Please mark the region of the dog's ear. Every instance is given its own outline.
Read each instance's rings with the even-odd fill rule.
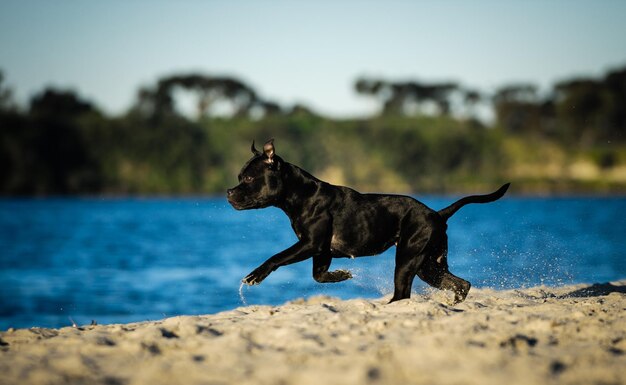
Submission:
[[[251,147],[251,152],[256,156],[261,155],[261,152],[259,151],[255,148],[255,143],[253,139]]]
[[[272,164],[274,163],[275,148],[273,143],[275,139],[269,139],[264,145],[263,149],[265,154],[267,158],[267,163]]]

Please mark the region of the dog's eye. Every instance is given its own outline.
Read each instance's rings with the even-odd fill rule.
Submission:
[[[249,176],[245,176],[243,179],[244,182],[247,183],[251,183],[254,179],[253,177]]]

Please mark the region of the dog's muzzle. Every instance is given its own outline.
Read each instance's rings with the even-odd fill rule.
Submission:
[[[237,196],[235,189],[231,189],[227,189],[227,199],[230,204],[234,208],[238,210],[243,210],[249,208],[250,205],[249,202],[242,202],[241,199],[238,199]]]
[[[226,194],[228,202],[235,208],[238,208],[238,205],[235,198],[235,193],[234,189],[227,189]]]

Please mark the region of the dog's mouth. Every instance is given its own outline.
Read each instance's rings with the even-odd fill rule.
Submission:
[[[238,201],[233,199],[229,196],[228,200],[231,205],[237,210],[260,209],[268,207],[272,204],[267,201],[254,200]]]
[[[256,207],[255,202],[251,201],[248,201],[242,202],[234,200],[232,197],[228,197],[228,201],[231,205],[231,206],[237,210],[242,210],[251,209]]]
[[[232,207],[238,210],[242,210],[243,208],[242,204],[234,200],[230,197],[227,198],[227,199],[229,203],[230,203]]]

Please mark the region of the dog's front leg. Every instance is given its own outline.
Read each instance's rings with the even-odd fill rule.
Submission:
[[[243,279],[242,282],[248,285],[255,285],[259,284],[273,271],[282,266],[287,265],[305,260],[311,257],[315,253],[315,249],[310,242],[299,241],[287,249],[273,256],[266,261]]]

